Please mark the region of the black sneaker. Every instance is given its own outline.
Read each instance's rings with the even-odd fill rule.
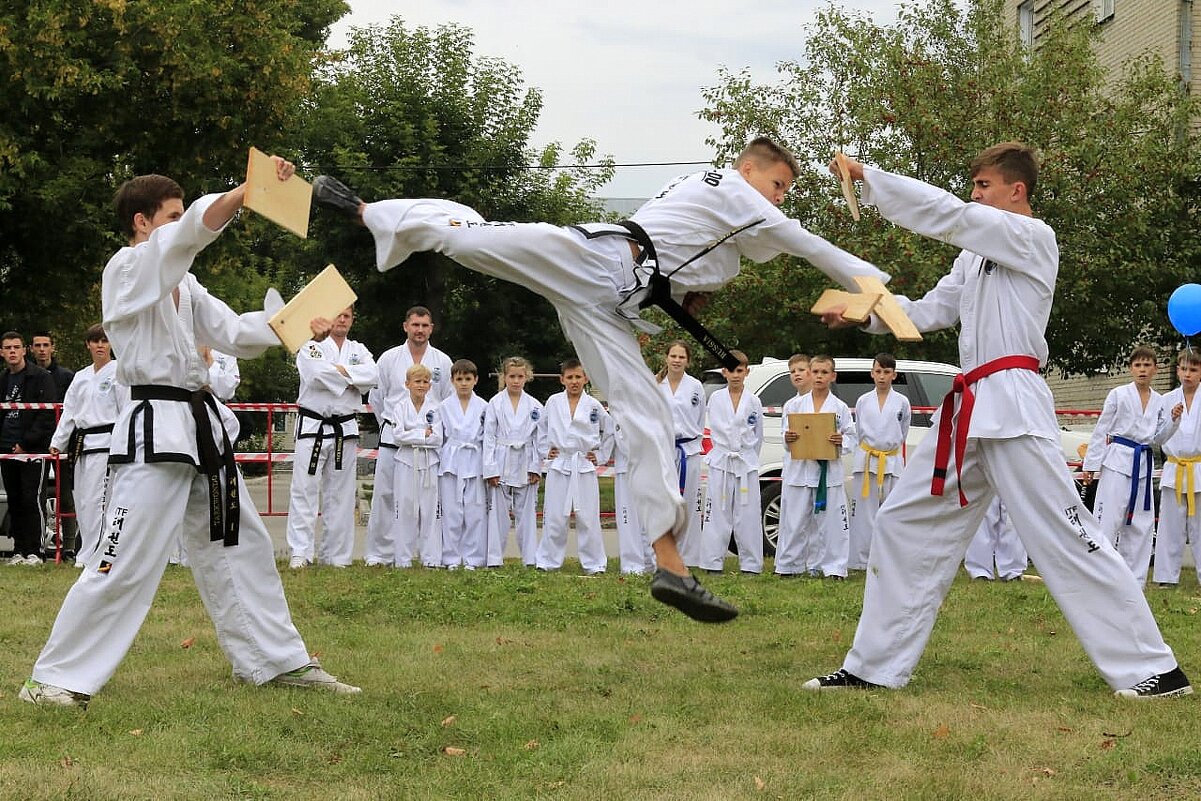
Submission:
[[[677,609],[692,619],[702,622],[726,622],[738,616],[738,610],[732,605],[709,592],[692,575],[680,576],[658,567],[653,577],[650,590],[652,597],[661,602]]]
[[[1187,678],[1178,666],[1172,670],[1168,672],[1152,676],[1136,684],[1130,688],[1116,691],[1114,697],[1139,700],[1145,700],[1174,697],[1192,694],[1193,690]]]
[[[843,668],[831,674],[816,677],[807,681],[802,685],[802,689],[812,691],[847,689],[880,689],[882,685],[873,684],[854,675]]]
[[[321,175],[315,178],[312,184],[312,198],[314,202],[356,221],[360,221],[360,208],[363,202],[349,187],[331,176]]]

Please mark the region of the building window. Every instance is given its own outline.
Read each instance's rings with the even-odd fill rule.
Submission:
[[[1114,10],[1115,0],[1094,0],[1096,11],[1096,18],[1097,22],[1104,22],[1114,17]]]
[[[1018,6],[1018,22],[1019,40],[1021,45],[1027,48],[1032,48],[1034,41],[1034,7],[1033,0],[1026,0]]]

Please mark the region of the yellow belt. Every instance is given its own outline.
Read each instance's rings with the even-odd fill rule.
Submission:
[[[887,458],[899,454],[899,448],[885,451],[872,448],[866,442],[861,442],[860,447],[868,454],[862,489],[862,497],[870,497],[870,472],[871,460],[875,457],[878,461],[877,468],[877,487],[882,490],[887,464]]]
[[[1178,505],[1181,501],[1182,493],[1187,495],[1187,516],[1195,516],[1195,489],[1193,485],[1194,465],[1201,464],[1201,456],[1183,458],[1177,457],[1168,457],[1167,462],[1177,465],[1175,480],[1175,495]]]

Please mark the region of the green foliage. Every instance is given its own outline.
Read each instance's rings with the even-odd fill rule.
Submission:
[[[1003,140],[1021,140],[1040,148],[1044,166],[1034,201],[1035,211],[1057,230],[1062,265],[1048,335],[1052,363],[1070,372],[1084,372],[1119,363],[1135,339],[1175,342],[1164,311],[1169,292],[1195,275],[1189,265],[1200,248],[1194,219],[1197,137],[1189,122],[1199,110],[1161,63],[1148,57],[1127,65],[1121,75],[1104,75],[1093,53],[1096,28],[1052,18],[1034,53],[1020,47],[998,0],[974,0],[965,7],[951,0],[919,0],[902,6],[895,24],[877,25],[866,15],[831,6],[818,14],[798,58],[778,64],[779,81],[761,86],[745,72],[720,71],[718,84],[706,90],[703,118],[720,123],[719,156],[730,157],[754,134],[774,134],[795,149],[806,168],[785,209],[812,230],[891,272],[893,292],[918,297],[949,269],[954,250],[896,228],[867,208],[861,222],[853,224],[825,167],[833,151],[840,148],[867,163],[925,180],[966,197],[969,191],[968,163],[979,150]],[[783,259],[745,272],[713,306],[717,328],[753,354],[783,355],[795,349],[850,353],[864,350],[862,337],[820,330],[805,312],[829,281],[801,261]],[[957,361],[953,331],[894,348],[901,356]]]

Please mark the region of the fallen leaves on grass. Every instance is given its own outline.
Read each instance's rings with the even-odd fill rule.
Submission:
[[[65,756],[60,759],[59,763],[61,768],[68,769],[74,766],[74,762],[70,756]]]
[[[972,702],[969,705],[972,710],[981,711],[988,711],[988,707]]]
[[[524,750],[537,750],[540,746],[539,740],[533,739],[524,744]]]
[[[434,645],[432,649],[435,654],[441,654],[444,650],[443,645],[439,643]]]
[[[143,734],[143,729],[138,729],[130,730],[129,734],[133,736],[138,737]]]
[[[628,721],[629,725],[638,725],[643,719],[643,715],[636,713],[629,716]]]
[[[441,721],[441,725],[444,727],[448,727],[453,725],[457,721],[457,716],[452,714]]]
[[[292,713],[297,716],[304,716],[305,713],[301,710],[294,707],[290,709]]]
[[[461,757],[466,755],[467,751],[462,748],[451,746],[445,746],[442,751],[446,756],[457,757]]]
[[[1063,733],[1071,733],[1075,730],[1069,727],[1061,726],[1057,727],[1057,731]]]
[[[948,724],[941,724],[931,735],[936,739],[945,739],[949,736],[950,730]]]
[[[508,644],[513,641],[502,636],[497,636],[495,640],[496,644],[502,646]]]
[[[193,636],[185,639],[181,642],[180,647],[186,650],[191,648],[195,643],[196,638]]]
[[[1113,749],[1116,745],[1116,740],[1111,738],[1107,738],[1100,743],[1100,750],[1109,750]]]
[[[1132,735],[1132,729],[1123,734],[1112,733],[1108,732],[1102,732],[1103,737],[1120,739],[1128,737]]]
[[[766,783],[758,776],[754,776],[754,783],[756,791],[760,792],[764,791],[766,787]]]
[[[1052,777],[1056,775],[1056,771],[1048,767],[1036,767],[1031,769],[1032,771],[1040,774],[1047,777]]]

